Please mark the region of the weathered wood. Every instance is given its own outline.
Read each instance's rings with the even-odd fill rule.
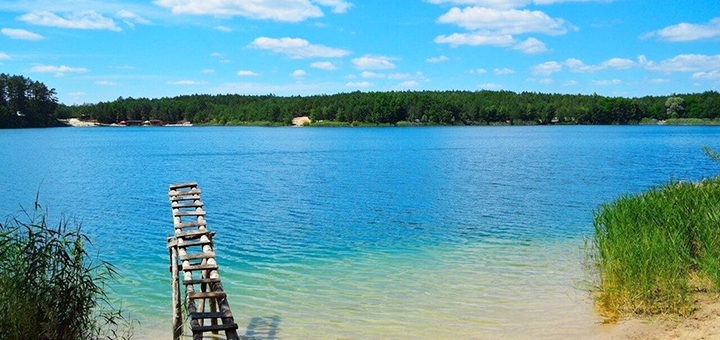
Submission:
[[[188,190],[181,190],[183,191],[178,190],[174,190],[169,192],[169,196],[171,197],[176,196],[195,195],[199,195],[201,194],[201,190],[197,189],[192,189]]]
[[[205,216],[206,212],[202,210],[198,210],[200,211],[173,211],[173,216],[177,217],[181,217],[200,216]]]
[[[200,195],[194,194],[188,194],[186,195],[182,195],[170,196],[170,201],[172,202],[196,200],[201,200]]]
[[[215,299],[219,299],[226,298],[227,296],[226,292],[220,291],[213,291],[209,292],[196,292],[188,293],[188,298],[192,300],[199,299],[206,299],[210,298]]]
[[[183,332],[182,327],[183,323],[183,319],[181,315],[181,303],[179,287],[179,273],[177,265],[171,265],[172,289],[173,311],[173,340],[179,340],[181,337]],[[178,249],[174,246],[170,248],[170,258],[171,264],[177,264],[177,259]]]
[[[186,182],[188,183],[183,183],[173,184],[169,185],[169,190],[171,191],[183,188],[192,187],[197,187],[198,184],[195,182]]]
[[[202,202],[198,200],[193,200],[197,202],[181,204],[177,202],[173,202],[171,206],[173,209],[194,208],[202,207],[204,206],[203,202]]]
[[[211,283],[218,282],[221,280],[218,278],[204,278],[200,279],[185,280],[182,282],[186,285],[192,285],[204,283]]]
[[[234,330],[238,329],[238,325],[234,323],[228,323],[230,324],[212,325],[193,327],[192,330],[194,334],[210,331],[217,330]]]
[[[184,242],[183,243],[176,245],[180,248],[185,248],[189,247],[198,246],[208,245],[212,244],[212,240],[198,240],[200,241]]]
[[[182,229],[192,227],[208,226],[207,225],[206,221],[191,221],[189,222],[175,223],[174,226],[175,229]]]
[[[208,264],[198,264],[200,265],[195,265],[183,266],[182,269],[184,271],[190,271],[209,270],[214,270],[218,269],[218,266],[213,264],[214,265]]]
[[[174,234],[176,235],[174,236],[178,238],[182,238],[185,240],[191,240],[201,238],[202,236],[206,236],[212,233],[206,230],[193,230],[191,231],[182,232]]]
[[[180,255],[180,259],[181,261],[190,260],[201,259],[214,258],[216,253],[212,252],[203,252],[201,253],[190,254],[184,255]]]

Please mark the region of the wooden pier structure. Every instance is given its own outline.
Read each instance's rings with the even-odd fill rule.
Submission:
[[[211,338],[221,338],[218,332],[223,331],[227,340],[239,340],[237,333],[238,326],[235,322],[224,290],[220,278],[212,239],[215,233],[208,230],[200,194],[197,183],[170,184],[169,192],[174,224],[174,235],[168,238],[167,244],[170,254],[170,268],[172,280],[173,320],[173,340],[182,338],[185,319],[182,315],[182,301],[180,289],[181,284],[185,286],[185,296],[186,310],[194,340],[202,340],[207,332]]]

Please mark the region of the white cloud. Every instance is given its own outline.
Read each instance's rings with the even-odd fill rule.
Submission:
[[[711,55],[684,54],[656,63],[651,61],[647,62],[645,66],[648,70],[667,73],[678,72],[698,72],[720,70],[720,55],[709,56]]]
[[[393,79],[397,80],[402,79],[406,79],[411,77],[411,75],[406,73],[395,73],[388,75],[388,79]],[[422,74],[423,73],[418,73],[418,76],[421,76]]]
[[[567,86],[574,86],[578,84],[578,82],[574,80],[571,80],[567,81],[562,85]]]
[[[542,33],[552,35],[559,35],[567,33],[568,29],[577,29],[564,20],[559,18],[553,19],[546,14],[540,11],[519,10],[515,9],[501,10],[483,7],[468,7],[461,9],[454,7],[437,19],[439,23],[455,24],[468,30],[477,31],[491,32],[491,35],[509,35],[529,33]]]
[[[243,0],[155,0],[154,4],[171,9],[173,14],[209,15],[219,17],[227,17],[240,16],[251,19],[270,20],[285,22],[300,22],[312,18],[318,18],[324,15],[322,10],[314,4],[332,7],[334,12],[341,13],[347,10],[352,4],[339,0],[316,0],[312,2],[307,0],[255,0],[251,1]]]
[[[48,11],[36,11],[20,16],[18,19],[27,23],[36,25],[63,28],[76,29],[91,29],[104,30],[121,31],[113,19],[108,18],[97,12],[93,11],[83,11],[70,13],[62,17]]]
[[[443,55],[442,55],[438,57],[434,57],[428,58],[427,57],[426,62],[433,63],[439,63],[444,62],[449,60],[450,59]]]
[[[482,84],[478,86],[480,88],[486,90],[498,90],[503,88],[504,87],[500,84],[494,83],[485,83],[487,84]]]
[[[134,28],[135,24],[150,24],[150,21],[128,10],[122,10],[116,12],[116,17],[120,19],[127,25],[132,28]]]
[[[579,73],[590,72],[594,72],[599,70],[600,68],[597,66],[588,65],[584,64],[581,60],[573,58],[570,58],[566,60],[564,64],[569,68],[571,72]]]
[[[413,80],[408,80],[410,81],[405,81],[399,84],[397,87],[404,88],[410,88],[419,86],[419,84],[417,81]]]
[[[613,80],[594,80],[593,79],[592,84],[601,86],[618,85],[622,83],[621,80],[615,79],[611,79]]]
[[[96,85],[105,86],[113,86],[117,85],[117,83],[110,81],[96,81],[95,83]]]
[[[372,69],[378,70],[387,69],[394,69],[396,65],[391,62],[392,58],[386,56],[378,55],[369,55],[369,54],[362,57],[353,59],[352,61],[356,68],[361,70]]]
[[[640,38],[648,38],[657,37],[658,40],[662,40],[676,42],[692,41],[706,39],[720,38],[720,17],[715,17],[706,24],[698,24],[682,23],[666,27],[662,29],[645,34]]]
[[[386,76],[383,74],[368,71],[364,71],[361,73],[361,77],[366,78],[383,78]]]
[[[512,49],[519,50],[526,54],[535,54],[542,53],[548,51],[546,45],[542,42],[535,38],[529,38],[522,42],[515,45]]]
[[[445,4],[447,3],[455,5],[472,5],[476,6],[492,8],[497,9],[509,9],[514,8],[523,7],[527,5],[532,2],[529,0],[425,0],[428,2],[434,4]]]
[[[218,31],[228,33],[232,32],[232,29],[226,26],[221,26],[221,25],[219,26],[215,26],[213,29]]]
[[[52,73],[56,76],[62,76],[68,73],[84,73],[88,71],[86,68],[78,67],[80,68],[69,67],[64,65],[60,66],[44,65],[39,64],[34,66],[30,70],[31,72],[42,73]]]
[[[247,76],[257,76],[261,75],[253,71],[249,70],[241,70],[237,72],[237,75],[242,77]]]
[[[704,72],[697,72],[693,74],[692,79],[703,79],[716,80],[720,79],[720,71],[716,70],[712,70],[714,71]]]
[[[657,79],[652,79],[651,78],[650,83],[655,84],[661,84],[670,82],[670,80],[669,79],[659,78],[655,78]]]
[[[35,41],[45,39],[42,35],[22,29],[17,29],[3,28],[0,32],[4,35],[11,39],[24,40],[30,40]]]
[[[350,82],[346,83],[346,86],[349,87],[358,87],[363,88],[372,86],[373,84],[369,82],[365,81],[361,82]]]
[[[331,62],[327,61],[323,62],[314,62],[309,65],[313,68],[321,69],[331,71],[336,70],[338,69],[336,65]]]
[[[474,69],[469,71],[470,74],[477,74],[479,75],[484,74],[488,73],[486,72],[488,71],[482,68],[477,68],[479,69]]]
[[[515,72],[514,70],[507,68],[500,69],[496,68],[495,70],[494,68],[494,74],[499,75],[507,75],[514,74]]]
[[[170,85],[200,85],[207,84],[207,82],[200,82],[192,80],[180,80],[178,81],[168,81],[167,84]]]
[[[346,50],[311,44],[306,40],[298,38],[292,38],[286,37],[278,39],[263,37],[258,37],[249,46],[256,49],[269,50],[273,52],[283,54],[293,59],[318,58],[336,58],[343,57],[351,53]]]
[[[550,75],[554,73],[562,71],[562,64],[559,63],[555,61],[549,61],[551,62],[546,62],[535,66],[531,69],[533,74],[546,75]]]
[[[515,41],[512,35],[496,35],[480,32],[473,33],[454,33],[448,36],[442,35],[438,36],[433,40],[437,43],[441,43],[450,44],[451,46],[468,45],[476,46],[479,45],[504,46],[509,46],[515,43]]]
[[[68,94],[70,97],[77,98],[81,97],[86,96],[86,93],[84,92],[72,92]]]
[[[295,78],[300,78],[306,75],[307,73],[303,70],[298,69],[293,72],[292,75]]]
[[[623,69],[627,69],[637,66],[636,62],[633,61],[629,59],[616,58],[612,58],[600,64],[601,69],[602,68]]]

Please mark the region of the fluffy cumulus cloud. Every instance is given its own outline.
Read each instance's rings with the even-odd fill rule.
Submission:
[[[684,54],[655,63],[657,62],[648,61],[645,66],[648,70],[667,73],[680,72],[710,72],[720,70],[720,55],[714,55]]]
[[[83,11],[70,13],[60,16],[52,12],[46,11],[36,11],[21,15],[18,19],[24,22],[34,25],[73,29],[81,29],[104,30],[121,31],[113,19],[106,17],[95,11]]]
[[[11,39],[24,40],[28,40],[35,41],[45,39],[42,35],[23,29],[19,29],[3,28],[0,32],[4,35]]]
[[[130,11],[126,10],[121,10],[116,13],[116,17],[120,19],[127,25],[132,28],[134,28],[135,24],[150,24],[150,21]]]
[[[30,70],[31,72],[42,73],[52,73],[57,76],[62,76],[69,73],[84,73],[89,71],[85,68],[79,67],[71,67],[63,65],[62,66],[44,65],[40,64],[38,65],[34,65]]]
[[[318,58],[336,58],[343,57],[351,53],[347,50],[312,44],[306,40],[298,38],[292,38],[286,37],[278,39],[265,37],[258,37],[248,46],[257,49],[268,50],[276,53],[283,54],[293,59]]]
[[[346,83],[347,88],[348,87],[361,88],[366,88],[372,86],[373,84],[369,82],[365,81],[361,82],[350,82]]]
[[[237,72],[237,75],[242,77],[253,76],[259,76],[260,74],[250,70],[241,70]]]
[[[393,69],[396,67],[394,63],[391,62],[393,59],[386,56],[378,55],[365,55],[362,57],[353,59],[352,61],[356,68],[362,70],[367,70],[372,69],[376,70],[389,69]]]
[[[694,79],[703,79],[716,80],[720,80],[720,71],[716,70],[715,70],[707,72],[703,71],[694,73],[692,77]]]
[[[301,78],[305,76],[307,74],[306,71],[300,69],[293,71],[292,76],[295,78]]]
[[[255,0],[251,1],[243,0],[155,0],[154,3],[159,6],[171,9],[173,14],[209,15],[220,17],[227,17],[240,16],[252,19],[269,20],[288,22],[300,22],[312,18],[322,17],[324,13],[319,6],[331,7],[334,13],[345,13],[353,4],[340,0]]]
[[[487,45],[501,47],[508,47],[529,54],[543,53],[548,50],[545,44],[536,38],[528,38],[524,41],[515,37],[518,35],[529,34],[561,35],[578,28],[561,18],[553,18],[540,11],[523,10],[514,8],[516,4],[505,6],[499,6],[483,7],[489,2],[495,2],[497,6],[503,1],[456,1],[455,3],[473,4],[478,6],[460,8],[454,7],[437,19],[438,23],[456,25],[466,30],[465,32],[437,36],[434,42],[449,44],[453,46],[464,45]]]
[[[499,75],[510,75],[515,73],[515,71],[511,69],[507,68],[503,68],[503,69],[496,68],[495,70],[494,68],[494,74]]]
[[[532,73],[534,74],[543,75],[550,75],[554,73],[562,71],[563,65],[555,61],[550,61],[533,67],[532,69]]]
[[[314,62],[309,65],[313,68],[325,70],[330,71],[337,70],[338,67],[334,64],[333,63],[328,61],[323,61],[325,62]]]
[[[450,59],[443,55],[442,55],[438,57],[434,57],[428,58],[425,60],[430,63],[439,63],[444,62],[449,60]]]
[[[662,29],[645,34],[642,38],[651,38],[655,37],[660,40],[675,42],[692,41],[706,39],[720,38],[720,17],[716,17],[706,24],[700,24],[682,23],[666,27]]]
[[[5,60],[9,60],[12,58],[9,55],[3,52],[0,52],[0,61]]]

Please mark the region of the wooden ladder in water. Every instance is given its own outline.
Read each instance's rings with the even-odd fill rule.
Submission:
[[[196,183],[170,184],[169,192],[174,224],[174,235],[168,238],[167,246],[170,251],[173,303],[173,340],[179,340],[183,333],[183,320],[181,308],[180,284],[185,285],[185,298],[190,326],[194,340],[202,340],[205,332],[210,332],[213,337],[219,337],[219,332],[224,330],[226,340],[239,340],[237,333],[238,326],[235,322],[224,290],[220,278],[212,239],[215,233],[208,230],[199,190]],[[205,310],[208,304],[209,311]]]

